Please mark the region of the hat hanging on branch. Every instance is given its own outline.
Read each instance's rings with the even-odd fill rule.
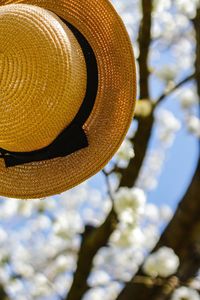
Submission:
[[[120,18],[108,0],[86,0],[82,1],[72,0],[1,0],[0,7],[0,151],[0,195],[10,197],[26,199],[43,197],[60,193],[77,185],[96,173],[110,160],[122,142],[131,122],[135,105],[136,91],[136,79],[134,58],[131,44],[128,35]]]

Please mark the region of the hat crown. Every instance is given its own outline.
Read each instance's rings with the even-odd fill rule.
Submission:
[[[47,146],[59,135],[61,131],[69,125],[77,113],[83,101],[86,89],[86,67],[84,57],[80,45],[70,30],[54,13],[39,7],[27,4],[12,4],[0,6],[0,113],[1,117],[0,124],[0,147],[10,151],[15,151],[24,152],[37,150]]]

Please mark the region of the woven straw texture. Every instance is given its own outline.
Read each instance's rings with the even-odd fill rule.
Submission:
[[[36,6],[21,4],[10,5],[0,6],[0,15],[1,69],[1,79],[0,83],[1,99],[0,113],[1,117],[0,127],[1,137],[1,148],[13,151],[23,152],[36,150],[44,147],[50,144],[59,134],[74,118],[79,109],[84,97],[86,88],[86,68],[83,53],[77,41],[69,29],[59,19],[56,15]]]
[[[136,79],[134,57],[129,38],[122,22],[110,3],[106,0],[86,0],[82,1],[72,0],[23,0],[19,1],[9,0],[1,0],[0,5],[25,3],[38,6],[46,9],[65,19],[76,27],[87,38],[95,53],[98,65],[99,79],[99,87],[94,107],[90,116],[84,125],[89,141],[89,146],[66,157],[31,163],[5,169],[4,159],[0,159],[0,194],[4,196],[27,199],[38,198],[60,193],[82,182],[99,171],[110,160],[122,142],[128,129],[133,116],[136,94]],[[53,79],[54,95],[61,106],[66,103],[66,114],[65,127],[69,121],[67,115],[70,109],[65,101],[63,94],[68,83],[66,81],[65,68],[69,62],[69,49],[61,37],[58,42],[60,49],[50,50],[51,44],[51,35],[49,41],[49,47],[47,51],[61,51],[58,60],[60,69],[55,71],[50,60],[48,64],[57,74]],[[16,117],[10,122],[7,110],[2,126],[9,128],[14,125],[15,119],[24,117],[24,104],[19,104],[20,108]],[[34,94],[30,101],[34,101],[34,95],[37,89],[42,89],[46,81],[36,83],[27,90],[27,94]],[[18,145],[14,139],[14,132],[9,132],[9,139],[3,135],[3,140],[7,146],[12,144],[12,149]],[[47,127],[59,119],[58,115],[53,116],[50,111],[45,115]],[[34,15],[33,20],[33,26],[36,31],[39,22],[46,22]],[[24,61],[25,60],[27,70],[31,66],[29,60],[30,51],[26,50]],[[83,86],[80,91],[75,109],[80,105],[80,96],[85,88],[85,80],[83,80]],[[55,136],[63,125],[59,124],[51,136]],[[35,128],[40,126],[38,119],[34,119],[29,123],[36,122]],[[15,75],[11,74],[7,79],[14,81]],[[11,97],[12,93],[10,89],[8,103],[13,101]],[[84,77],[84,63],[80,74]],[[23,148],[30,147],[24,140]],[[65,27],[65,36],[71,36]],[[31,19],[24,20],[27,27]],[[42,103],[38,103],[38,110],[40,111]],[[80,68],[73,66],[76,73]],[[55,85],[56,76],[60,78]],[[70,112],[69,116],[73,118],[73,112]],[[41,136],[46,133],[39,130]],[[32,69],[37,65],[35,60]],[[61,82],[62,92],[60,92],[60,80]],[[56,114],[60,110],[55,108]],[[19,26],[17,20],[15,26]],[[75,42],[70,41],[76,47]],[[3,114],[5,108],[1,108]],[[39,137],[38,142],[43,141]],[[78,56],[81,61],[80,52]],[[72,86],[76,86],[73,81]],[[61,118],[63,122],[63,112]],[[3,34],[0,32],[1,39]],[[56,33],[59,37],[60,32]],[[51,80],[49,84],[51,89]],[[17,96],[15,95],[18,104]]]

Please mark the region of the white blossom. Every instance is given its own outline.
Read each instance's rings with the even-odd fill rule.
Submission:
[[[156,119],[160,126],[164,127],[166,130],[174,132],[178,131],[180,128],[181,127],[180,122],[174,115],[173,113],[168,110],[164,109],[160,109],[156,114]]]
[[[160,216],[161,220],[163,220],[165,222],[169,222],[171,219],[173,215],[173,211],[172,210],[168,205],[164,204],[162,206],[161,204],[160,211]]]
[[[187,15],[188,17],[193,18],[194,18],[196,14],[196,10],[199,5],[199,0],[191,0],[189,4],[188,5],[188,0],[176,0],[176,4],[178,8],[179,8],[181,12]]]
[[[142,213],[144,209],[144,205],[146,201],[146,196],[143,190],[140,189],[135,187],[133,188],[121,187],[117,193],[114,196],[115,201],[114,202],[114,206],[116,211],[119,215],[128,209],[129,210],[134,214],[138,214]]]
[[[52,223],[50,218],[46,215],[38,215],[37,219],[32,220],[30,223],[32,230],[33,231],[43,230],[47,230],[52,228]]]
[[[6,232],[3,228],[0,227],[0,244],[6,241],[6,240],[8,236]]]
[[[69,274],[65,275],[67,274],[59,274],[61,275],[57,276],[53,285],[53,290],[59,294],[61,295],[66,293],[66,289],[68,291],[70,288],[72,283],[73,277]]]
[[[155,149],[148,152],[145,165],[142,168],[139,175],[137,182],[137,186],[145,190],[152,190],[156,188],[158,184],[158,178],[162,169],[164,161],[165,161],[165,153],[163,153],[163,150],[159,149]]]
[[[138,216],[130,210],[129,209],[125,209],[124,211],[119,214],[118,213],[118,218],[120,222],[120,223],[125,224],[130,227],[135,228],[137,226],[138,222]]]
[[[154,10],[158,13],[160,14],[161,13],[165,10],[170,8],[171,4],[171,0],[154,0],[153,2],[154,6]]]
[[[157,223],[159,220],[159,210],[157,206],[151,203],[147,203],[145,207],[145,211],[144,216],[149,220],[152,222]]]
[[[151,251],[158,241],[159,239],[160,233],[159,233],[157,225],[149,224],[151,225],[146,226],[143,230],[144,237],[145,237],[144,241],[145,241],[143,246],[145,246],[143,247],[149,251]]]
[[[189,284],[190,288],[197,290],[200,290],[200,273],[198,270],[198,273],[196,277],[192,279],[191,280]]]
[[[198,137],[200,137],[200,119],[197,117],[193,115],[192,115],[188,117],[186,121],[187,123],[187,128],[189,131],[190,132],[197,136]]]
[[[144,176],[140,176],[138,182],[138,186],[143,188],[147,190],[153,190],[157,187],[158,183],[158,181],[157,176],[153,176],[155,175],[150,171],[152,170],[147,170],[149,171],[144,173],[146,174],[141,174]]]
[[[104,285],[108,283],[109,283],[110,279],[110,277],[107,272],[106,272],[102,270],[94,270],[94,272],[93,272],[91,277],[89,278],[89,282],[90,286],[100,285]]]
[[[70,237],[77,233],[80,233],[84,231],[83,223],[79,215],[72,211],[72,212],[66,215],[65,213],[60,213],[57,217],[57,219],[53,225],[53,229],[55,233],[59,236],[67,238],[67,237],[71,238]]]
[[[1,205],[0,216],[1,220],[5,219],[10,218],[15,215],[17,214],[18,207],[19,201],[15,199],[6,199],[6,201],[4,201]]]
[[[111,278],[114,278],[119,280],[124,281],[130,280],[134,273],[137,272],[139,266],[142,262],[144,258],[144,254],[142,252],[140,247],[139,246],[136,250],[133,246],[131,247],[124,247],[122,252],[122,247],[117,247],[119,246],[112,245],[112,247],[105,247],[101,249],[95,257],[94,262],[95,270],[104,270],[109,274]]]
[[[19,201],[18,206],[18,213],[22,216],[26,217],[30,217],[32,213],[34,205],[34,201]]]
[[[44,274],[40,273],[36,273],[32,279],[32,286],[31,293],[33,297],[35,297],[43,295],[47,295],[52,292],[50,288],[50,285],[47,278]]]
[[[162,68],[161,68],[155,72],[155,75],[162,80],[167,81],[165,82],[173,81],[175,78],[177,74],[177,69],[175,65],[164,65],[166,66],[162,66]]]
[[[121,161],[120,160],[124,161],[128,161],[132,158],[133,158],[135,154],[134,155],[134,151],[131,141],[126,138],[123,142],[116,154],[116,157],[117,161]]]
[[[179,259],[178,257],[171,248],[166,247],[162,247],[157,251],[152,254],[149,255],[146,260],[143,267],[145,273],[150,276],[155,277],[159,276],[164,278],[169,276],[173,274],[177,271],[179,264]]]
[[[198,104],[198,97],[196,93],[197,92],[195,92],[191,89],[186,89],[182,91],[181,91],[178,96],[179,98],[180,103],[182,107],[182,108],[186,109],[190,108],[194,105]]]
[[[160,18],[160,13],[155,13],[153,16],[153,21],[152,33],[154,38],[162,38],[162,41],[166,44],[170,43],[173,39],[178,37],[178,40],[180,40],[180,30],[188,25],[188,20],[185,16],[178,14],[176,14],[176,18],[171,14],[172,13],[166,10],[162,12],[162,18]],[[163,73],[160,66],[158,72],[158,78],[159,76],[159,72],[161,72],[161,77],[166,83],[170,82],[166,82],[165,75],[170,79],[170,81],[173,79],[173,75],[177,75],[178,71],[180,70],[177,66],[177,60],[176,62],[176,66],[177,71],[174,70],[174,64],[170,63],[169,66],[165,65],[166,69],[172,72],[169,77],[165,70]],[[161,55],[159,48],[157,52],[158,54],[159,59]],[[157,49],[153,49],[152,53],[153,52]],[[155,75],[157,75],[157,71],[156,70]],[[182,61],[181,59],[182,63],[185,63]]]
[[[12,280],[7,287],[7,289],[12,296],[13,294],[13,298],[16,295],[20,296],[22,298],[21,296],[23,295],[23,284],[21,280],[17,279],[13,280]],[[24,300],[26,299],[24,298],[23,298]]]
[[[100,300],[105,299],[105,293],[103,289],[101,288],[96,287],[96,288],[91,289],[86,295],[84,298],[84,300]]]
[[[75,268],[75,262],[74,257],[68,255],[66,256],[64,255],[60,255],[56,258],[55,262],[56,268],[56,273],[57,273],[60,272],[58,273],[69,271]]]
[[[119,247],[128,247],[133,246],[136,247],[134,248],[141,247],[144,242],[144,236],[140,228],[138,227],[134,228],[127,226],[119,226],[114,232],[111,236],[110,239],[111,243]]]
[[[5,285],[9,284],[10,280],[10,275],[8,269],[4,268],[0,268],[0,280],[1,284],[5,284]]]
[[[26,263],[22,261],[14,260],[13,263],[13,267],[17,275],[18,274],[19,274],[25,278],[30,278],[34,276],[34,270],[33,266],[32,266],[28,263]]]
[[[37,275],[36,273],[33,279],[33,281],[37,284],[41,285],[46,284],[48,280],[47,279],[45,275],[41,273],[37,273]]]
[[[172,296],[171,300],[200,300],[200,297],[197,291],[194,290],[194,289],[182,286],[182,287],[179,288],[175,290]]]
[[[173,113],[165,109],[161,109],[156,112],[156,120],[159,126],[158,133],[158,137],[162,143],[163,142],[166,146],[171,146],[172,142],[173,142],[175,133],[179,130],[180,130],[181,126],[180,122],[173,114]]]
[[[120,283],[115,282],[111,282],[107,287],[105,291],[106,295],[108,292],[108,299],[111,300],[116,299],[119,294],[119,293],[121,289]]]

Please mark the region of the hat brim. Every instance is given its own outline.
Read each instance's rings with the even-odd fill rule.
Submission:
[[[10,168],[6,168],[3,159],[0,159],[0,195],[13,198],[29,199],[40,198],[61,193],[77,185],[95,174],[105,166],[120,146],[126,134],[132,120],[136,96],[136,76],[135,65],[132,47],[127,33],[123,24],[120,18],[110,3],[106,0],[39,0],[1,0],[1,5],[16,3],[25,3],[40,6],[53,12],[73,25],[86,37],[93,49],[97,60],[99,79],[98,91],[94,107],[88,119],[84,125],[84,129],[87,134],[89,142],[89,146],[70,155],[65,157],[30,163]]]

